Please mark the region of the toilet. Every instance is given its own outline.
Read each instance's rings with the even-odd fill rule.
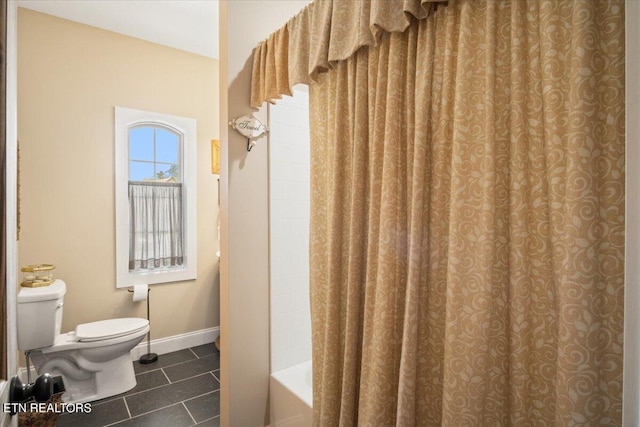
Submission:
[[[72,332],[60,334],[66,283],[58,279],[48,286],[30,288],[22,287],[17,295],[18,347],[21,351],[28,351],[38,374],[48,373],[54,376],[61,375],[66,389],[62,401],[79,403],[101,399],[128,391],[137,385],[130,352],[142,340],[149,330],[148,320],[140,318],[120,318],[81,324]]]

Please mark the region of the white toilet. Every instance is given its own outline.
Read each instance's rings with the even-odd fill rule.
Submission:
[[[97,400],[125,392],[136,385],[136,381],[130,351],[142,340],[149,330],[148,320],[140,318],[123,318],[107,320],[77,325],[76,331],[60,334],[66,284],[60,279],[48,286],[30,288],[22,287],[17,296],[18,346],[20,350],[29,352],[38,374],[48,373],[54,376],[61,375],[66,389],[62,399],[67,402],[84,402]]]

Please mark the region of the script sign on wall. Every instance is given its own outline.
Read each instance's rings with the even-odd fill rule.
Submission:
[[[248,143],[247,150],[250,151],[252,147],[256,144],[256,140],[264,135],[268,132],[268,128],[256,118],[252,115],[246,115],[235,119],[230,122],[230,126],[248,139]]]

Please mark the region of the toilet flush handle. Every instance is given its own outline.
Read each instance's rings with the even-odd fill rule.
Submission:
[[[57,306],[57,308],[63,308],[63,302],[60,302]]]

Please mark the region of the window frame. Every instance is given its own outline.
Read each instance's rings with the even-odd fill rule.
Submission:
[[[115,106],[115,223],[116,245],[116,288],[128,287],[138,284],[153,284],[192,280],[197,277],[197,202],[196,198],[197,186],[197,124],[196,119]],[[166,127],[177,132],[183,137],[179,155],[181,160],[183,193],[184,261],[182,266],[153,271],[129,271],[129,206],[128,193],[129,171],[129,129],[145,125]]]

